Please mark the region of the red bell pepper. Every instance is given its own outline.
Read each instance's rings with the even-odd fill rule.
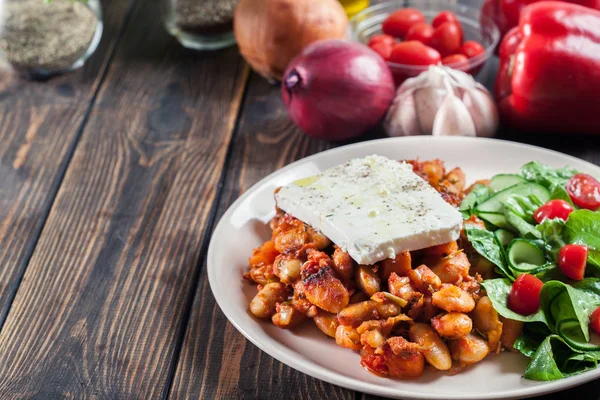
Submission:
[[[600,133],[600,11],[565,2],[544,1],[530,5],[523,10],[519,25],[507,34],[500,47],[500,67],[496,82],[495,91],[501,116],[504,122],[521,129],[542,132],[557,132]]]
[[[511,28],[513,28],[519,24],[519,17],[522,10],[528,5],[541,1],[539,0],[485,0],[482,7],[481,13],[482,15],[492,19],[498,26],[503,37]],[[590,8],[600,10],[600,0],[561,0],[567,2],[577,4]]]

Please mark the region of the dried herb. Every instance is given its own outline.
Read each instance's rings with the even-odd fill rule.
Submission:
[[[53,72],[67,69],[86,53],[93,39],[98,23],[98,18],[90,8],[81,2],[76,2],[69,0],[53,0],[45,4],[40,0],[5,0],[0,18],[0,54],[17,70],[23,72],[42,70]]]
[[[184,32],[207,35],[225,33],[231,31],[234,11],[239,0],[172,0],[173,4],[175,25]]]

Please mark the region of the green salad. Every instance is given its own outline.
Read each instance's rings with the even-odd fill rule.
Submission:
[[[488,184],[475,185],[459,207],[466,221],[477,217],[485,222],[485,230],[481,225],[465,223],[465,234],[476,252],[493,264],[500,278],[484,280],[483,285],[497,312],[505,318],[525,322],[523,331],[513,347],[531,359],[523,376],[529,379],[546,381],[559,379],[596,368],[600,357],[600,340],[594,340],[595,333],[590,328],[590,316],[600,305],[600,214],[597,203],[599,195],[598,181],[569,167],[554,169],[537,161],[523,166],[516,175],[502,174],[494,176]],[[524,296],[515,300],[515,288],[527,280],[534,282],[532,287],[527,286],[520,294]],[[537,302],[532,308],[527,296],[531,296],[536,281],[540,284],[535,295]]]

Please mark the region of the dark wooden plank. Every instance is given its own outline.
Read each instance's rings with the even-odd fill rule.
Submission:
[[[114,50],[118,35],[124,23],[129,6],[129,0],[105,0],[104,5],[104,34],[98,49],[82,70],[43,82],[30,82],[16,79],[5,74],[0,75],[0,126],[0,266],[0,327],[4,319],[32,252],[67,164],[71,156],[91,101],[102,82],[102,78]]]
[[[172,399],[206,398],[291,399],[354,399],[354,392],[317,380],[290,368],[272,358],[247,341],[226,319],[216,304],[209,287],[203,267],[187,333],[185,338],[171,392]],[[249,87],[238,132],[232,145],[232,155],[224,184],[224,189],[219,204],[217,219],[238,196],[263,177],[289,163],[309,155],[331,148],[333,144],[311,139],[300,132],[289,121],[280,99],[278,88],[274,88],[260,77],[253,75]]]
[[[508,129],[503,129],[497,138],[514,141],[546,148],[570,155],[588,161],[600,166],[600,135],[557,135],[524,133],[515,131]]]
[[[95,106],[67,171],[0,336],[0,399],[29,398],[47,399],[70,398],[149,399],[162,397],[173,370],[173,356],[183,337],[183,326],[197,282],[197,262],[244,88],[248,70],[235,49],[214,53],[201,54],[184,50],[164,30],[160,22],[159,2],[137,1],[130,23],[123,37]]]

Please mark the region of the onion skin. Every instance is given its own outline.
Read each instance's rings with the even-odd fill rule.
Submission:
[[[240,0],[234,14],[234,32],[241,54],[257,73],[270,80],[281,80],[284,71],[291,60],[296,56],[308,45],[319,40],[330,39],[340,39],[345,38],[348,20],[342,5],[336,0]]]
[[[377,124],[382,118],[393,100],[395,89],[392,75],[384,60],[376,53],[362,44],[338,40],[329,40],[315,43],[306,48],[300,55],[291,62],[284,76],[282,84],[282,97],[287,110],[292,120],[308,135],[320,139],[335,141],[345,140],[359,135]]]

